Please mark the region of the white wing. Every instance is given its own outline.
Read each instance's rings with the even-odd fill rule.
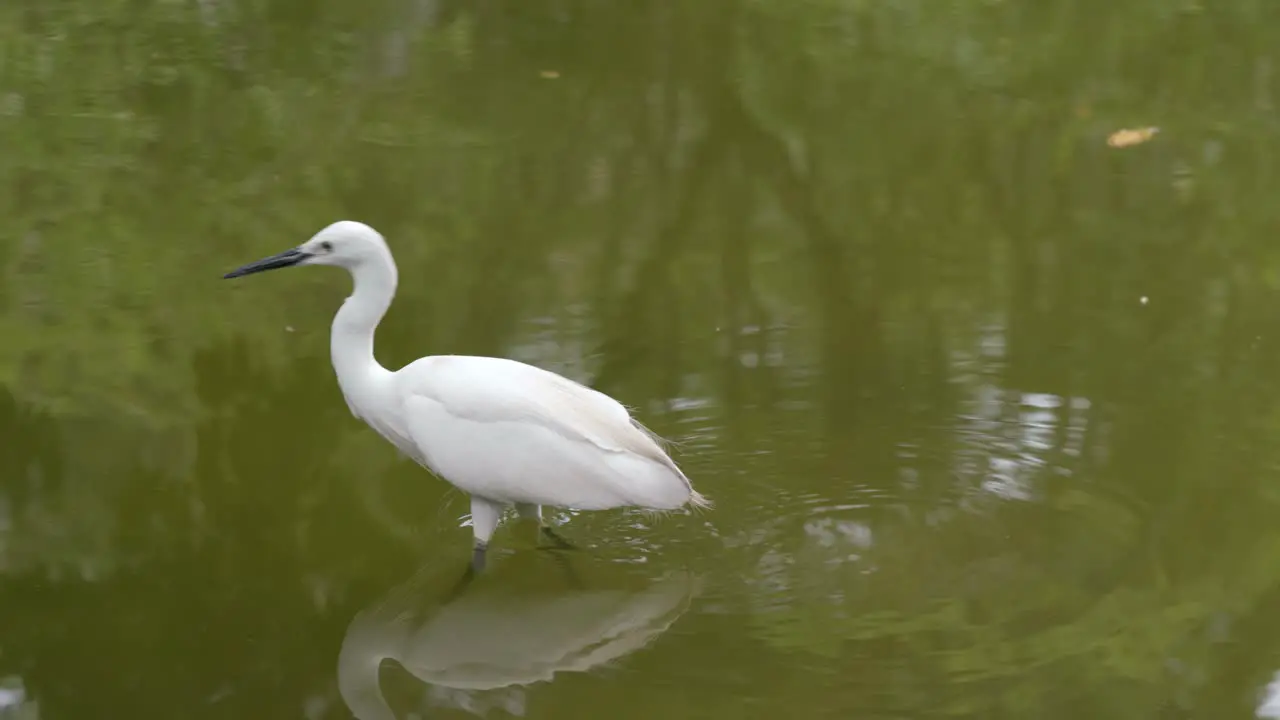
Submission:
[[[467,492],[491,500],[590,509],[635,505],[670,510],[688,502],[703,506],[707,502],[693,490],[687,478],[648,432],[632,419],[624,407],[606,395],[545,370],[512,360],[469,356],[432,356],[412,363],[396,373],[397,389],[403,399],[403,423],[427,467]]]

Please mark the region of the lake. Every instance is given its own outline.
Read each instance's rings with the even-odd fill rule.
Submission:
[[[0,480],[0,719],[691,718],[1280,718],[1280,7],[1261,3],[740,0],[589,2],[578,0],[204,0],[149,3],[15,0],[0,7]],[[658,434],[714,509],[705,512],[547,511],[578,552],[540,550],[529,527],[509,518],[495,536],[486,573],[456,593],[472,545],[467,496],[407,460],[347,411],[329,363],[328,325],[351,285],[338,269],[291,270],[224,282],[228,269],[296,245],[336,219],[362,220],[384,233],[400,267],[399,294],[377,335],[378,359],[394,369],[427,354],[498,354],[554,370],[613,395]]]

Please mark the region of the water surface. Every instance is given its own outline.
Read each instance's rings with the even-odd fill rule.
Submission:
[[[710,0],[694,3],[405,0],[133,3],[15,1],[0,10],[0,527],[0,718],[20,718],[782,718],[1280,718],[1280,260],[1277,214],[1280,11],[1264,3],[880,2]],[[222,282],[223,271],[295,244],[340,218],[365,220],[385,233],[400,265],[401,291],[378,336],[378,357],[391,368],[431,353],[497,354],[533,362],[611,392],[660,434],[716,510],[659,517],[624,511],[551,516],[585,550],[565,559],[539,550],[517,523],[499,530],[490,573],[461,595],[450,594],[468,557],[467,498],[404,460],[346,411],[327,360],[327,326],[350,284],[340,271],[311,268]],[[1116,130],[1152,128],[1137,144],[1107,143]]]

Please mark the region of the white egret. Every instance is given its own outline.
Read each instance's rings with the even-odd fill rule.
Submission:
[[[661,446],[659,438],[633,419],[627,409],[613,398],[547,370],[513,360],[489,357],[446,355],[424,357],[392,372],[374,359],[374,331],[394,298],[399,273],[382,234],[361,222],[339,221],[321,230],[302,245],[241,267],[223,276],[227,279],[294,265],[328,265],[346,268],[353,278],[353,290],[332,321],[330,351],[339,386],[351,411],[413,460],[470,495],[474,545],[472,569],[483,568],[486,549],[506,506],[514,505],[522,518],[536,519],[543,533],[564,544],[542,521],[541,505],[594,511],[627,506],[671,511],[687,504],[697,508],[711,507]]]

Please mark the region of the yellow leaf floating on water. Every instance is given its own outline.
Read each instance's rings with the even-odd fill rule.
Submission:
[[[1156,127],[1145,127],[1147,128],[1123,129],[1119,130],[1111,134],[1106,141],[1108,145],[1115,148],[1120,148],[1127,147],[1144,143],[1150,140],[1160,129]]]
[[[552,70],[544,70],[540,72],[540,76],[545,79],[554,79],[559,78],[560,74],[558,71]]]

